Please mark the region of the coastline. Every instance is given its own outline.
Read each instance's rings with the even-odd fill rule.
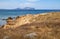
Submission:
[[[56,39],[54,38],[59,39],[60,39],[60,12],[49,12],[51,13],[43,14],[36,14],[32,15],[34,14],[29,14],[21,16],[14,17],[16,18],[14,19],[10,17],[9,16],[6,20],[7,23],[4,25],[0,27],[0,38],[2,39],[6,37],[9,39],[32,39],[30,38],[37,39],[45,39],[43,38],[50,39]]]
[[[13,18],[13,17],[8,17],[7,19],[4,19],[6,21],[4,25],[6,26],[7,25],[9,26],[10,24],[16,27],[24,24],[27,24],[28,23],[28,24],[33,22],[35,22],[35,21],[38,22],[38,21],[36,21],[36,19],[35,18],[40,16],[43,17],[42,19],[47,15],[49,15],[49,14],[60,13],[60,12],[49,12],[49,13],[40,13],[40,14],[26,14],[26,15],[17,16]],[[17,22],[18,21],[17,25],[15,22]],[[31,22],[30,22],[31,19]],[[19,21],[19,20],[21,20]],[[20,22],[20,21],[22,21]],[[33,20],[33,21],[32,20]],[[41,21],[42,21],[42,20]],[[16,24],[16,25],[15,25]]]

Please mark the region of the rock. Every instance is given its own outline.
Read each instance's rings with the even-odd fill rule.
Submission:
[[[6,20],[8,25],[13,25],[14,23],[14,22],[13,18],[9,17],[8,16],[7,20]]]
[[[26,34],[24,37],[26,39],[37,39],[38,36],[37,33],[33,32],[33,33]]]
[[[9,26],[13,27],[11,26],[15,27],[15,28],[25,24],[29,24],[34,22],[38,22],[51,21],[55,21],[51,19],[60,19],[60,17],[59,12],[54,13],[52,12],[53,13],[49,13],[37,14],[33,14],[35,15],[29,14],[25,15],[16,17],[17,18],[13,20],[13,18],[9,17],[7,20],[7,25],[11,25]],[[54,20],[57,21],[59,20]],[[57,17],[57,15],[58,15],[58,16]],[[5,27],[6,27],[6,26],[5,25]]]
[[[9,36],[4,36],[3,39],[9,39]]]

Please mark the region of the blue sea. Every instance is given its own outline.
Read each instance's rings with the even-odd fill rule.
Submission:
[[[49,12],[60,12],[60,10],[0,10],[0,25],[4,25],[6,22],[7,21],[1,19],[5,19],[9,17],[14,17],[22,15],[31,14],[37,14]]]

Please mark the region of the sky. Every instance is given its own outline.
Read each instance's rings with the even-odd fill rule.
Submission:
[[[37,9],[60,9],[60,0],[0,0],[0,9],[13,9],[18,8],[31,7]]]

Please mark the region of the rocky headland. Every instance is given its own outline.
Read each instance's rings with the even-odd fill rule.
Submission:
[[[4,25],[0,27],[0,39],[60,39],[60,12],[51,12],[49,13],[35,14],[31,15],[33,14],[22,15],[24,16],[18,16],[14,18],[16,19],[14,19],[10,17],[9,16],[6,20],[7,23]]]

